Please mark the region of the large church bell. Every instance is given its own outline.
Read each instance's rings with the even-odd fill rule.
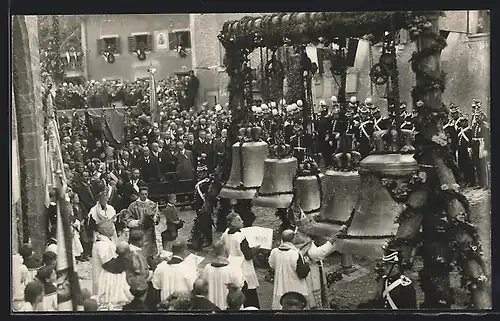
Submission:
[[[417,163],[410,151],[406,153],[396,152],[390,153],[397,148],[393,144],[399,140],[399,133],[392,128],[375,136],[378,146],[384,145],[386,152],[380,151],[368,156],[360,162],[359,172],[360,178],[359,198],[354,210],[352,220],[347,233],[337,241],[336,248],[340,253],[355,254],[366,257],[377,258],[383,255],[382,246],[397,233],[398,226],[395,222],[396,218],[401,214],[404,208],[404,204],[399,198],[395,197],[399,188],[403,186],[419,168]],[[388,147],[379,141],[385,137]]]
[[[240,141],[232,145],[232,160],[230,176],[228,180],[219,193],[219,197],[231,199],[252,199],[262,182],[264,175],[264,163],[269,153],[268,144],[260,139],[262,129],[259,127],[240,128]]]

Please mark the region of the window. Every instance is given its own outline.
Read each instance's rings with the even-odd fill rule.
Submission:
[[[108,50],[112,53],[116,55],[121,53],[121,47],[120,38],[117,36],[109,36],[105,37],[101,37],[101,39],[97,39],[98,55],[102,54],[104,51]]]
[[[181,46],[186,49],[191,47],[191,45],[190,32],[186,30],[187,31],[178,31],[172,32],[168,34],[169,44],[169,49],[172,50],[176,50],[178,46]]]
[[[140,34],[136,34],[128,37],[128,44],[129,52],[132,53],[137,50],[142,49],[142,50],[151,52],[153,49],[153,38],[151,34],[147,33],[144,33]]]
[[[490,31],[490,14],[489,10],[480,10],[479,13],[477,29],[477,33],[489,33]]]

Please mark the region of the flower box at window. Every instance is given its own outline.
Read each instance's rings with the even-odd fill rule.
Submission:
[[[104,51],[108,50],[115,55],[120,54],[121,54],[121,47],[120,38],[116,36],[112,36],[108,37],[102,37],[101,39],[97,39],[98,54],[101,55]]]
[[[169,49],[172,50],[178,50],[178,47],[181,47],[185,49],[191,48],[191,44],[190,33],[189,31],[175,31],[177,32],[172,32],[168,34],[169,44]]]

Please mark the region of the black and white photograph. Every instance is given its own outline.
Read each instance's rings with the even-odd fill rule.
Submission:
[[[304,12],[11,15],[11,227],[11,314],[103,313],[114,311],[169,313],[201,312],[223,314],[236,309],[245,314],[273,310],[327,310],[333,312],[351,310],[492,310],[491,252],[490,17],[489,10]]]

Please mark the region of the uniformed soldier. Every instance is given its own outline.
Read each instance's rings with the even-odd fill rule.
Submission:
[[[330,133],[332,124],[331,118],[328,114],[328,107],[325,101],[321,101],[319,105],[320,105],[320,113],[319,118],[316,122],[317,137],[317,141],[319,152],[321,153],[326,167],[330,167],[332,164],[332,157],[333,149],[331,145],[329,144],[328,135]]]
[[[400,105],[400,111],[401,119],[404,119],[408,114],[407,110],[407,106],[405,102],[401,102]]]
[[[207,213],[203,210],[203,206],[205,201],[205,196],[208,191],[211,181],[209,177],[203,179],[196,183],[195,188],[195,197],[194,208],[196,212],[196,216],[191,234],[191,238],[189,241],[189,248],[200,250],[201,248],[211,246],[213,241],[212,232],[212,227],[213,223],[212,220],[211,213]]]
[[[375,131],[386,130],[388,129],[390,124],[389,121],[389,117],[383,117],[381,114],[380,109],[381,108],[377,107],[373,110],[374,128]]]
[[[489,132],[489,125],[486,120],[486,114],[479,108],[475,121],[471,127],[472,137],[471,145],[472,151],[472,163],[475,171],[475,175],[477,178],[477,185],[482,188],[488,187],[488,180],[489,176],[488,165],[488,152],[490,147],[489,140],[490,133]]]
[[[372,138],[374,130],[374,123],[371,117],[370,110],[366,107],[362,107],[360,110],[361,122],[359,126],[359,130],[357,132],[356,139],[358,142],[358,150],[361,155],[361,158],[368,156],[372,149]]]
[[[456,162],[457,160],[457,147],[458,131],[459,131],[457,122],[460,117],[458,106],[457,106],[452,103],[450,106],[450,117],[448,122],[444,125],[443,129],[449,138],[450,140],[450,147],[453,155],[455,159]]]
[[[412,114],[410,113],[405,113],[402,124],[401,124],[400,128],[403,129],[414,131],[415,129],[415,127],[413,123],[412,122]]]
[[[472,160],[472,150],[471,146],[472,138],[472,131],[469,126],[469,122],[466,117],[462,117],[457,121],[458,125],[457,147],[458,157],[458,165],[461,173],[463,174],[465,182],[468,186],[475,186],[476,182],[475,173]]]
[[[360,103],[356,97],[357,96],[351,96],[348,105],[348,110],[350,110],[352,112],[353,116],[358,113],[358,110]]]
[[[401,268],[402,258],[400,252],[394,249],[388,249],[386,255],[383,256],[382,261],[385,266],[385,272],[383,277],[384,281],[384,285],[382,295],[382,301],[384,305],[384,308],[393,310],[404,309],[417,309],[416,291],[412,282],[411,279],[404,275]]]

